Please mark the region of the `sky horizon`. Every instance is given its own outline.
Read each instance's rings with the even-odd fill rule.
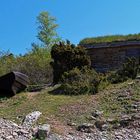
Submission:
[[[80,40],[89,37],[94,37],[108,35],[114,35],[118,34],[124,35],[131,34],[140,33],[140,0],[119,0],[115,1],[111,0],[75,0],[77,1],[71,0],[72,1],[66,0],[48,0],[44,1],[38,0],[39,1],[29,0],[14,0],[14,2],[10,0],[1,0],[0,6],[1,10],[0,17],[1,20],[0,25],[0,51],[6,51],[8,50],[13,53],[17,55],[26,53],[27,51],[31,49],[31,45],[33,42],[40,43],[36,36],[38,32],[37,29],[38,26],[36,18],[40,12],[45,11],[49,12],[51,16],[55,17],[57,21],[56,22],[59,26],[57,30],[58,35],[64,40],[69,39],[73,44],[78,44]]]

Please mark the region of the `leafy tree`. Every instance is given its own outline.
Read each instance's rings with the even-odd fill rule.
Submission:
[[[56,19],[54,17],[50,16],[51,15],[47,12],[41,12],[39,16],[37,18],[39,25],[38,27],[39,31],[38,35],[37,36],[39,40],[43,43],[42,45],[48,48],[51,48],[53,44],[59,41],[60,40],[56,32],[56,28],[59,26],[55,23],[56,21]]]
[[[30,84],[36,84],[34,85],[40,84],[44,84],[53,82],[52,81],[52,69],[50,65],[51,58],[50,57],[50,52],[45,48],[40,48],[39,46],[35,45],[33,45],[31,50],[23,56],[17,57],[16,61],[17,63],[15,69],[15,70],[19,71],[28,75],[30,79]]]
[[[4,52],[6,51],[0,51],[0,76],[1,76],[11,71],[12,71],[15,66],[16,61],[16,57],[11,53],[8,51]]]
[[[0,76],[5,74],[11,71],[19,71],[28,75],[30,79],[30,84],[42,84],[51,83],[52,81],[52,68],[50,65],[51,58],[50,55],[50,50],[51,46],[59,40],[58,36],[56,32],[56,28],[59,26],[54,22],[56,21],[55,18],[51,17],[48,12],[42,12],[37,18],[39,25],[38,27],[39,31],[38,36],[37,36],[42,43],[41,45],[39,44],[40,45],[33,43],[32,45],[32,49],[29,51],[24,55],[15,56],[13,55],[8,51],[6,52],[0,51]]]
[[[60,42],[59,44],[55,44],[52,48],[51,52],[51,56],[54,61],[52,62],[51,63],[51,64],[53,68],[53,81],[54,83],[58,83],[61,78],[61,77],[64,72],[69,72],[67,71],[71,70],[76,67],[80,69],[84,66],[90,67],[90,63],[91,64],[89,56],[86,53],[86,51],[84,47],[77,46],[77,47],[72,44],[68,41],[66,43],[64,42]]]
[[[14,55],[8,51],[7,52],[1,51],[0,52],[0,76],[1,76],[12,71],[18,71],[23,73],[29,76],[30,82],[30,84],[45,84],[52,83],[53,74],[52,71],[52,67],[50,66],[51,56],[50,58],[50,53],[46,48],[42,48],[36,45],[33,45],[31,50],[26,53],[25,55],[21,55],[17,56]]]

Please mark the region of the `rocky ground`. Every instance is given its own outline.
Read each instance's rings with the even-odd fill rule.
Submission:
[[[50,130],[49,131],[48,126],[45,131],[41,132],[40,132],[43,138],[49,140],[140,140],[140,123],[137,119],[137,121],[135,121],[129,126],[124,128],[122,127],[118,128],[120,129],[108,130],[108,131],[106,130],[102,131],[90,125],[86,124],[81,127],[83,127],[83,131],[87,129],[91,129],[90,130],[87,134],[87,132],[83,132],[77,131],[74,133],[68,132],[70,133],[65,136],[61,136],[57,134],[52,134]],[[0,119],[0,140],[29,140],[33,139],[33,134],[35,134],[35,129],[33,132],[33,129],[21,126],[18,125],[10,121],[4,119]],[[39,138],[42,140],[44,140],[40,138],[42,137]]]
[[[20,126],[13,122],[8,120],[2,119],[0,119],[0,140],[28,140],[32,138],[32,134],[29,129],[22,126]]]
[[[51,140],[140,140],[140,114],[139,112],[131,114],[132,115],[125,115],[119,120],[111,119],[105,120],[101,119],[102,114],[103,112],[96,110],[95,112],[91,114],[91,118],[95,120],[94,124],[87,123],[83,123],[83,124],[77,126],[76,124],[72,123],[66,124],[71,127],[75,128],[73,129],[63,136],[56,134],[52,133],[51,131],[51,127],[49,124],[45,124],[40,126],[33,126],[33,123],[38,119],[41,114],[38,110],[29,114],[25,117],[21,125],[17,125],[17,124],[11,121],[4,119],[0,119],[0,140],[31,140],[35,139],[35,140],[39,139],[44,140],[42,139]],[[76,129],[75,130],[75,131],[72,130]]]
[[[25,118],[21,121],[20,125],[8,120],[8,119],[1,118],[0,121],[0,140],[46,140],[100,140],[140,140],[140,97],[139,99],[140,92],[138,86],[139,84],[140,86],[140,80],[135,80],[137,81],[130,82],[124,90],[124,88],[117,90],[113,91],[112,94],[114,95],[111,103],[116,102],[121,105],[119,106],[121,111],[116,110],[115,111],[113,107],[114,115],[117,111],[118,112],[117,117],[105,117],[105,113],[103,112],[106,110],[101,110],[101,108],[98,108],[92,112],[91,113],[88,117],[89,122],[82,122],[82,124],[77,124],[73,122],[68,122],[65,126],[61,131],[66,131],[62,134],[58,134],[54,133],[55,132],[51,130],[53,124],[49,123],[51,124],[34,125],[35,123],[42,114],[41,112],[37,111],[31,113],[24,117]],[[61,107],[60,111],[65,111],[65,109]],[[134,88],[138,88],[136,93],[135,91],[134,93]],[[57,127],[61,126],[57,123],[56,127]],[[137,87],[135,87],[135,82],[137,85]],[[75,108],[76,107],[73,108],[73,112]],[[111,94],[108,95],[111,96]],[[118,109],[117,106],[116,109]]]
[[[66,139],[64,140],[140,140],[140,125],[139,121],[135,121],[134,125],[124,128],[123,127],[118,129],[110,130],[101,131],[98,129],[94,128],[91,133],[79,133],[79,132],[76,134],[70,134],[65,137],[61,138],[62,140]]]

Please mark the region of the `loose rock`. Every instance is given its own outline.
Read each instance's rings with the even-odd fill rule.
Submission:
[[[92,113],[92,116],[95,117],[100,117],[103,113],[103,111],[95,110],[96,111]]]
[[[36,122],[42,113],[38,111],[35,111],[31,113],[26,116],[23,121],[22,125],[25,127],[31,127],[33,124],[34,123]]]
[[[93,128],[94,128],[94,124],[86,123],[83,124],[78,126],[77,129],[79,131],[87,133],[91,133]]]
[[[49,136],[50,132],[51,129],[49,124],[45,124],[43,125],[38,127],[38,131],[37,134],[38,138],[43,139],[47,138]]]

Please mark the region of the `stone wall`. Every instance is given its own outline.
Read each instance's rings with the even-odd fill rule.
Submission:
[[[139,46],[135,46],[131,45],[132,46],[127,46],[111,47],[105,47],[88,48],[87,51],[88,49],[88,54],[89,54],[91,58],[92,66],[94,68],[98,71],[101,72],[105,72],[111,70],[115,70],[121,68],[122,65],[125,61],[127,57],[135,57],[137,60],[139,64],[140,62],[139,63],[140,55],[140,44]]]

